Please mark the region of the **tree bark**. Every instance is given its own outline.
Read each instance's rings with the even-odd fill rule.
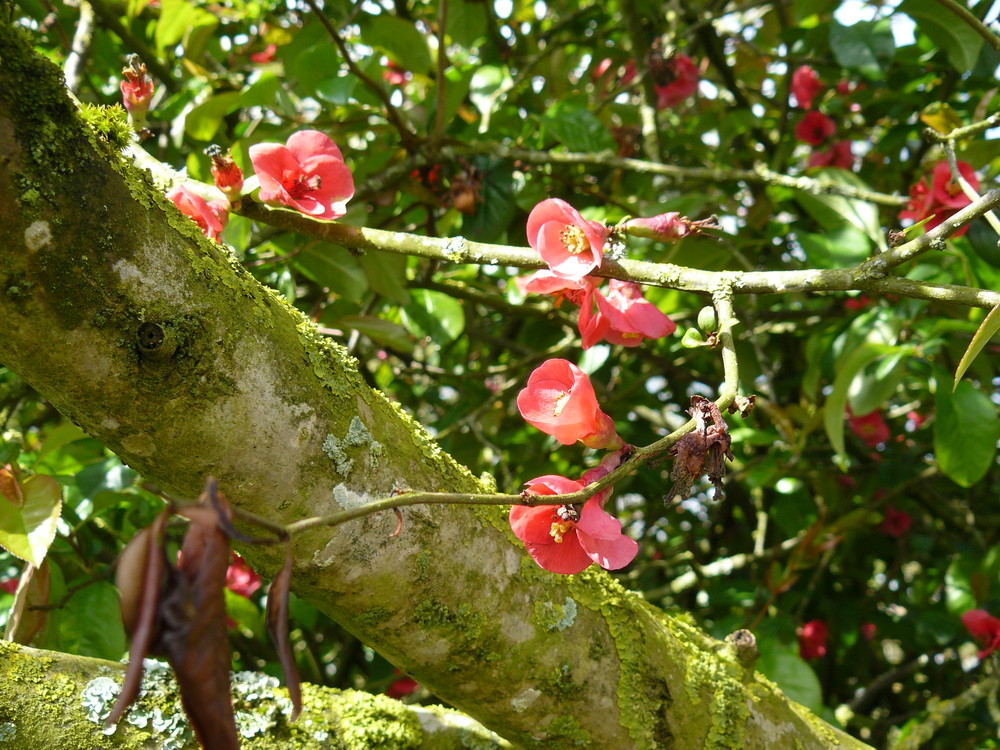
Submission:
[[[0,23],[0,362],[27,380],[57,408],[147,477],[178,496],[195,498],[210,473],[234,505],[281,523],[352,507],[400,488],[474,493],[490,488],[445,454],[402,409],[365,384],[343,348],[320,336],[304,317],[260,284],[167,202],[144,173],[123,162],[114,148],[90,131],[67,98],[57,70],[30,50],[19,33]],[[528,746],[611,748],[858,748],[866,746],[814,718],[740,661],[735,650],[708,637],[683,618],[667,617],[597,569],[569,578],[539,570],[510,532],[505,509],[440,506],[405,509],[402,535],[390,538],[397,519],[391,514],[295,536],[293,589],[431,690],[510,741]],[[242,549],[257,569],[273,575],[282,561],[274,548]]]
[[[6,750],[37,750],[44,747],[65,750],[195,749],[199,748],[182,709],[176,683],[166,664],[161,663],[148,669],[141,696],[123,720],[113,727],[103,726],[125,675],[123,664],[24,647],[0,641],[0,740]],[[239,728],[246,750],[276,748],[283,750],[337,748],[403,750],[457,750],[472,747],[488,750],[502,750],[510,745],[454,710],[405,705],[389,698],[361,692],[304,685],[304,710],[295,722],[289,721],[292,706],[286,692],[273,677],[244,671],[234,676],[234,698]]]

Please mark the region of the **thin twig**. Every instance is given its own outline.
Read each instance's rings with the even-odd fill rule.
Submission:
[[[83,69],[93,37],[94,23],[95,14],[92,5],[86,0],[81,0],[79,8],[80,14],[75,33],[72,40],[71,49],[64,66],[64,74],[67,88],[74,93],[78,93]]]
[[[987,26],[977,17],[964,6],[954,0],[935,0],[941,5],[960,18],[971,28],[978,34],[996,51],[1000,52],[1000,38]]]

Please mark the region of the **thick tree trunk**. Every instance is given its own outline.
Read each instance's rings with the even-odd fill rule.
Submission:
[[[0,740],[6,750],[75,750],[158,749],[195,750],[198,746],[182,710],[176,682],[165,664],[148,669],[142,695],[126,717],[112,728],[104,725],[124,676],[123,664],[23,647],[0,641]],[[304,685],[304,710],[295,722],[289,721],[292,706],[286,692],[273,677],[244,671],[234,677],[234,696],[238,727],[247,749],[320,750],[327,748],[406,750],[459,750],[472,747],[487,750],[501,750],[509,745],[460,713],[446,709],[408,706],[383,696]]]
[[[0,361],[19,374],[63,412],[149,478],[177,495],[195,498],[209,473],[235,505],[282,523],[361,504],[399,488],[468,492],[484,490],[483,483],[445,454],[405,412],[363,382],[346,351],[318,335],[308,321],[257,282],[168,203],[139,171],[123,163],[81,123],[52,65],[29,52],[17,33],[0,24]],[[504,510],[437,506],[405,509],[402,535],[390,539],[397,520],[390,514],[296,536],[293,588],[437,694],[514,743],[551,748],[685,748],[864,747],[791,703],[769,682],[742,666],[734,650],[709,638],[683,620],[667,617],[598,570],[567,578],[539,570],[510,534]],[[247,549],[256,567],[272,574],[280,563],[276,551]]]

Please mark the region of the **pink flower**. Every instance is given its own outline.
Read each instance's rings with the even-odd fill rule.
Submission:
[[[576,209],[561,199],[546,199],[536,205],[529,215],[527,222],[527,234],[529,245],[536,250],[555,275],[568,279],[579,280],[601,266],[604,247],[609,231],[602,224],[584,219]]]
[[[875,636],[877,628],[874,623],[869,622],[860,625],[859,630],[860,633],[865,640],[872,641]]]
[[[808,163],[808,167],[836,167],[849,170],[853,168],[854,160],[851,141],[843,140],[835,143],[826,151],[818,152],[814,152],[809,156]]]
[[[401,86],[407,82],[411,76],[410,72],[406,70],[392,61],[388,61],[385,69],[382,74],[383,79],[390,85],[395,86]]]
[[[900,219],[910,219],[917,222],[933,215],[925,226],[927,230],[934,228],[972,202],[959,185],[951,179],[951,173],[947,162],[942,161],[937,163],[934,169],[931,184],[929,188],[925,176],[912,186],[910,192],[910,200],[907,206],[900,214]],[[979,181],[971,165],[960,161],[956,163],[960,173],[970,184],[975,191],[979,189]],[[962,236],[969,227],[964,226],[952,236],[957,237]]]
[[[633,236],[643,237],[663,242],[672,242],[692,234],[698,234],[704,228],[718,228],[715,218],[705,220],[693,221],[686,217],[682,217],[676,212],[669,212],[648,218],[632,218],[621,225],[621,230]]]
[[[253,63],[262,64],[271,62],[276,58],[277,44],[271,43],[266,46],[263,50],[249,54],[249,58]]]
[[[797,630],[799,642],[799,652],[801,657],[806,660],[810,660],[823,657],[827,651],[826,643],[829,633],[827,625],[821,620],[813,620],[806,623]]]
[[[609,283],[609,290],[606,296],[596,289],[592,295],[597,307],[596,315],[589,301],[582,305],[578,324],[582,339],[582,348],[587,349],[602,339],[611,343],[631,347],[638,346],[645,340],[668,336],[676,330],[676,324],[655,306],[644,299],[640,285],[633,282],[612,279]]]
[[[19,584],[19,577],[5,580],[0,583],[0,590],[12,595],[15,593]]]
[[[624,445],[617,434],[613,420],[601,411],[592,385],[587,375],[575,365],[563,359],[551,359],[536,368],[529,377],[527,385],[517,396],[518,409],[522,416],[529,424],[554,437],[562,444],[569,445],[581,440],[585,446],[597,449],[614,450]]]
[[[813,100],[819,91],[822,85],[815,70],[807,65],[801,65],[793,74],[791,85],[791,92],[800,108],[808,110],[812,108]]]
[[[855,416],[848,411],[849,417],[848,421],[850,429],[869,447],[874,447],[889,440],[891,433],[880,412],[876,410],[865,415]]]
[[[266,203],[287,205],[317,219],[334,220],[346,214],[346,204],[354,194],[354,181],[339,149],[326,134],[313,130],[306,130],[293,133],[285,146],[273,143],[255,144],[249,148],[249,155],[260,182],[260,200]]]
[[[961,617],[961,621],[971,635],[982,643],[985,648],[978,653],[979,658],[983,659],[995,650],[1000,647],[1000,620],[981,609],[966,611]]]
[[[887,506],[882,523],[878,527],[879,532],[891,537],[898,538],[907,532],[912,524],[912,520],[909,514],[892,506]]]
[[[180,211],[193,220],[210,239],[217,239],[228,221],[228,204],[220,200],[207,201],[199,195],[185,186],[181,185],[170,190],[166,195],[177,207]]]
[[[616,570],[629,564],[637,554],[638,544],[632,539],[622,534],[620,523],[603,509],[598,495],[587,500],[581,509],[574,505],[512,506],[510,514],[510,523],[514,533],[525,545],[528,552],[539,566],[556,573],[567,574],[578,573],[595,563],[608,570]],[[528,481],[526,492],[537,495],[565,494],[583,489],[585,484],[556,475],[547,475]]]
[[[657,109],[661,110],[679,104],[697,91],[699,78],[698,68],[688,55],[678,54],[668,60],[664,61],[663,67],[658,70],[651,70],[655,80],[655,88],[657,95]]]
[[[231,552],[231,562],[226,571],[226,588],[241,596],[248,598],[261,586],[260,576],[254,571],[244,559],[235,552]]]
[[[814,146],[819,146],[833,136],[836,131],[836,124],[832,119],[818,111],[812,110],[805,114],[796,127],[795,133],[798,140]]]
[[[598,95],[605,96],[610,79],[613,88],[625,87],[634,80],[637,74],[637,68],[634,60],[630,59],[625,62],[623,66],[617,64],[610,58],[605,58],[597,64],[592,72],[592,77],[596,84]]]
[[[420,687],[418,682],[412,678],[403,674],[398,668],[393,671],[394,676],[398,676],[388,687],[384,693],[389,697],[398,700],[413,693]]]
[[[579,306],[584,302],[595,287],[595,283],[590,278],[574,279],[568,279],[555,275],[552,271],[540,270],[527,277],[515,277],[515,282],[523,294],[543,294],[555,297],[557,308],[565,298]]]
[[[120,84],[120,89],[123,96],[123,103],[133,120],[138,125],[144,123],[155,87],[151,79],[147,78],[147,70],[145,64],[140,61],[137,55],[129,55],[129,64],[122,69],[123,79]]]
[[[229,154],[224,154],[220,146],[214,145],[205,149],[205,153],[212,159],[211,173],[216,186],[227,198],[232,203],[239,202],[244,182],[244,174]]]

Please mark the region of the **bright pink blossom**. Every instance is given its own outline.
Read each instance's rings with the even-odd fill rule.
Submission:
[[[827,150],[814,152],[809,156],[808,163],[808,167],[835,167],[850,170],[853,168],[854,160],[851,141],[843,140],[834,143]]]
[[[877,626],[873,623],[869,622],[860,625],[859,630],[860,634],[867,640],[869,641],[873,640],[876,634]]]
[[[546,361],[532,372],[524,389],[518,394],[517,401],[519,412],[526,421],[547,434],[551,435],[564,445],[569,445],[581,440],[585,446],[597,449],[615,450],[623,444],[616,431],[613,420],[600,409],[593,387],[586,373],[575,365],[563,359],[552,359]]]
[[[879,532],[891,537],[898,538],[907,532],[911,526],[912,522],[911,516],[907,513],[892,506],[888,506],[885,511],[883,520],[878,528]]]
[[[276,58],[277,44],[271,43],[266,46],[263,50],[251,53],[249,56],[251,62],[258,64],[264,64],[272,62]]]
[[[237,552],[231,552],[231,562],[226,571],[226,588],[241,596],[248,598],[261,586],[261,578]]]
[[[822,85],[816,71],[808,65],[802,65],[793,72],[791,87],[791,92],[795,97],[797,103],[800,108],[808,110],[812,108],[812,104]]]
[[[972,202],[957,183],[952,180],[949,166],[945,160],[937,163],[934,169],[930,187],[928,187],[926,177],[923,177],[910,188],[910,200],[907,206],[900,214],[900,219],[908,219],[917,222],[932,216],[925,226],[927,230],[934,228]],[[974,190],[979,190],[979,181],[971,165],[960,161],[956,163],[960,173],[967,180]],[[964,226],[952,236],[958,237],[964,234],[968,227]]]
[[[681,103],[697,91],[699,79],[699,71],[691,58],[683,54],[678,54],[664,62],[664,69],[657,71],[653,71],[657,96],[657,109],[661,110]]]
[[[812,620],[801,626],[797,631],[799,642],[799,652],[801,657],[806,660],[810,660],[823,657],[827,651],[826,643],[829,633],[827,625],[821,620]]]
[[[961,622],[973,637],[980,641],[984,648],[978,654],[979,658],[983,659],[995,650],[1000,648],[1000,620],[981,609],[966,611],[961,617]]]
[[[138,128],[145,121],[155,87],[151,79],[147,78],[147,70],[145,64],[139,61],[138,56],[132,55],[129,60],[129,65],[123,68],[122,73],[124,77],[120,84],[120,88],[123,98],[123,103]]]
[[[578,573],[595,563],[608,570],[620,569],[630,563],[636,556],[638,549],[636,541],[622,534],[621,524],[603,509],[598,495],[587,500],[581,509],[574,505],[512,506],[510,513],[510,522],[513,532],[525,545],[526,549],[539,566],[556,573],[567,574]],[[581,490],[585,484],[556,475],[547,475],[528,481],[526,492],[538,495],[564,494]]]
[[[221,200],[207,201],[198,194],[183,185],[181,185],[170,190],[166,195],[177,207],[180,211],[193,220],[210,239],[217,239],[228,221],[228,203]]]
[[[397,668],[393,673],[396,678],[388,687],[384,693],[389,697],[398,700],[415,692],[420,686],[418,682],[412,678],[404,674]]]
[[[633,218],[628,220],[621,225],[621,230],[630,235],[647,238],[663,242],[673,242],[692,234],[697,234],[704,228],[718,228],[715,219],[694,221],[682,216],[677,212],[669,212],[648,218]]]
[[[579,322],[583,348],[588,349],[600,340],[606,340],[611,343],[631,347],[640,345],[644,340],[661,338],[672,334],[676,329],[676,324],[655,306],[644,299],[641,288],[637,283],[612,279],[609,284],[607,296],[595,289],[592,295],[598,311],[593,313],[593,305],[588,303],[581,306]]]
[[[346,214],[346,204],[354,194],[354,182],[351,172],[345,164],[340,150],[328,136],[316,130],[305,130],[294,133],[284,146],[273,143],[260,143],[249,147],[249,155],[260,182],[260,200],[270,204],[285,204],[317,219],[332,220]]]
[[[579,280],[602,265],[604,246],[609,234],[608,229],[598,222],[585,220],[576,209],[562,199],[546,199],[537,204],[529,215],[527,222],[527,237],[530,246],[537,251],[555,275],[568,279]]]
[[[229,153],[224,153],[218,145],[212,145],[204,151],[212,160],[211,172],[216,186],[227,198],[232,203],[239,202],[244,182],[244,174]]]
[[[879,444],[888,441],[891,435],[889,428],[880,412],[876,410],[864,415],[856,416],[849,413],[848,423],[851,430],[869,447],[875,447]]]
[[[557,308],[565,298],[577,306],[582,304],[596,286],[593,280],[589,278],[575,279],[568,279],[556,275],[552,272],[547,270],[539,270],[527,277],[516,277],[514,281],[523,294],[542,294],[555,297]]]
[[[390,85],[395,86],[401,86],[407,82],[411,76],[410,72],[400,66],[392,61],[388,61],[386,68],[382,74],[383,79]]]
[[[796,127],[795,132],[797,139],[810,145],[817,146],[821,145],[833,136],[836,131],[836,124],[832,119],[816,110],[811,110],[804,115]]]

